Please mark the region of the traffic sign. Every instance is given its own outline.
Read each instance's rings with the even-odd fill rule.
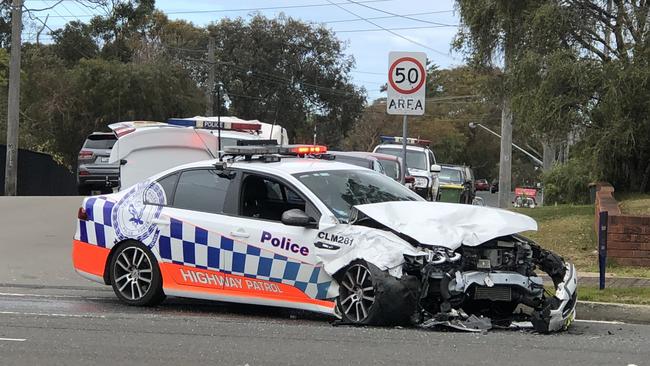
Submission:
[[[389,59],[388,80],[387,99],[387,113],[397,115],[423,115],[425,110],[426,70],[426,54],[421,52],[389,52]]]

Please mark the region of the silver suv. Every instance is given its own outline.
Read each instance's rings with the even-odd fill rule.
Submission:
[[[109,164],[109,157],[113,146],[117,140],[116,136],[112,133],[98,132],[94,132],[87,137],[78,155],[77,174],[77,183],[79,195],[88,195],[93,191],[98,190],[103,193],[108,192],[112,192],[112,188],[119,185],[119,164]]]

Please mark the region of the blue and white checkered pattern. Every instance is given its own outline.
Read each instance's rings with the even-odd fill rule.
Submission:
[[[112,225],[111,213],[115,203],[107,200],[104,196],[92,197],[87,199],[84,207],[88,218],[87,220],[78,220],[78,228],[77,232],[79,237],[77,239],[84,242],[106,248],[112,248],[115,243],[115,231]]]
[[[258,247],[246,244],[190,224],[172,218],[169,229],[162,231],[159,241],[159,252],[163,261],[203,269],[216,270],[224,273],[281,283],[296,287],[312,298],[325,299],[335,297],[335,286],[332,286],[332,279],[321,267],[299,262]]]

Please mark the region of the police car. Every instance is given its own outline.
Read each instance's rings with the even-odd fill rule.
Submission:
[[[408,171],[408,175],[413,176],[414,180],[413,186],[415,191],[421,196],[427,200],[432,201],[437,201],[439,196],[439,181],[438,176],[441,170],[441,166],[437,164],[435,156],[429,147],[431,141],[414,138],[407,138],[406,166]],[[398,136],[380,136],[381,144],[375,147],[373,151],[375,153],[387,154],[399,157],[403,157],[403,138]]]
[[[467,314],[484,315],[500,325],[524,317],[531,320],[538,331],[555,331],[567,328],[575,314],[576,276],[574,266],[516,233],[536,229],[536,223],[529,217],[507,211],[475,206],[429,202],[385,175],[366,169],[334,161],[302,157],[327,151],[323,146],[237,146],[227,148],[224,161],[214,160],[192,163],[170,169],[118,193],[85,198],[78,212],[77,227],[73,242],[73,264],[77,272],[86,278],[112,286],[117,297],[128,305],[154,305],[168,296],[174,296],[301,309],[329,314],[351,324],[395,324],[458,317],[460,322]],[[557,290],[550,296],[534,271],[538,268],[550,275]],[[519,304],[526,304],[527,313],[514,313]]]

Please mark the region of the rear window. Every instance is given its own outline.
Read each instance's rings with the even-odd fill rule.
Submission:
[[[117,140],[115,136],[107,134],[105,135],[91,135],[87,138],[83,148],[92,149],[111,149]]]

